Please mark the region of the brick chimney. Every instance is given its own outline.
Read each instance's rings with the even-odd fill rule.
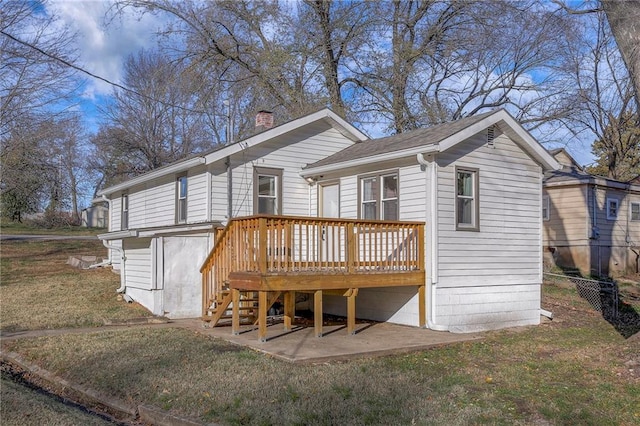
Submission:
[[[273,113],[265,110],[262,110],[257,113],[255,120],[255,131],[260,132],[272,128],[274,124]]]

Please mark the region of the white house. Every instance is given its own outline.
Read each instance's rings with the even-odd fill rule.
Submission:
[[[425,240],[406,237],[394,246],[388,236],[385,241],[387,253],[397,253],[410,239],[420,242],[420,261],[407,268],[422,273],[421,283],[404,286],[399,274],[389,286],[345,279],[344,288],[353,290],[351,300],[357,295],[358,304],[343,306],[342,297],[327,295],[323,311],[342,314],[353,307],[358,317],[460,332],[539,323],[542,274],[542,180],[544,171],[559,169],[559,164],[504,109],[373,141],[327,108],[235,143],[161,168],[101,191],[100,195],[110,203],[109,232],[99,236],[109,248],[114,267],[121,270],[122,281],[119,290],[155,313],[175,318],[200,316],[206,308],[200,269],[215,243],[212,232],[234,218],[262,214],[302,217],[336,217],[377,226],[372,220],[391,221],[388,229],[401,222],[423,224]],[[345,222],[337,232],[346,237],[336,250],[344,250],[348,239],[376,239],[378,234],[364,231],[351,238],[354,224]],[[286,236],[301,254],[303,232]],[[321,225],[317,239],[329,239],[331,226]],[[243,242],[243,256],[253,257],[247,240]],[[259,282],[233,273],[236,282]],[[363,245],[345,257],[353,260]],[[277,247],[263,253],[280,256]],[[370,272],[376,267],[364,263],[359,265]],[[296,265],[296,255],[289,254],[289,262]],[[396,261],[387,256],[383,263],[391,264]],[[309,290],[320,290],[321,283]]]

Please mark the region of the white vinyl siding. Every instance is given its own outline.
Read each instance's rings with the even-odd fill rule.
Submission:
[[[126,286],[139,289],[152,290],[152,258],[151,239],[124,239],[124,247],[126,254],[126,267],[125,272]]]
[[[253,215],[253,179],[254,167],[282,169],[282,215],[309,216],[309,183],[299,175],[302,168],[345,148],[354,143],[332,128],[327,129],[326,125],[316,124],[274,140],[266,142],[234,155],[231,159],[233,188],[233,217]],[[223,160],[212,167],[212,204],[213,220],[225,220],[227,209],[227,190],[226,167]]]
[[[189,171],[188,176],[188,198],[187,219],[188,223],[194,223],[207,221],[207,174],[204,166],[202,166]]]
[[[486,139],[484,132],[474,136],[464,143],[439,156],[438,163],[448,165],[438,168],[438,244],[439,278],[438,287],[460,287],[539,284],[541,269],[541,168],[513,142],[503,134],[495,137],[495,148],[485,147]],[[479,173],[479,232],[457,232],[453,213],[455,206],[455,167],[477,169]]]

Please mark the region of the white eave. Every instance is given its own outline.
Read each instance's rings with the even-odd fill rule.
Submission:
[[[439,152],[440,149],[438,144],[433,144],[420,147],[416,147],[408,149],[395,151],[371,156],[363,157],[352,160],[311,168],[306,168],[299,173],[303,178],[321,175],[330,172],[374,163],[384,161],[399,159],[414,156],[419,153],[428,153]]]
[[[209,223],[194,224],[188,225],[177,225],[157,228],[147,229],[142,229],[138,230],[138,237],[142,238],[146,238],[159,236],[173,234],[189,233],[201,231],[208,231],[220,226],[222,225],[217,222],[213,223],[209,222]]]
[[[114,240],[128,238],[133,238],[138,236],[137,230],[124,230],[120,231],[109,232],[104,234],[98,234],[97,237],[101,240]]]
[[[324,109],[284,124],[265,131],[242,141],[213,152],[205,156],[206,162],[208,164],[218,161],[223,158],[245,150],[268,140],[270,140],[288,133],[309,124],[322,120],[328,121],[333,127],[346,137],[355,142],[363,141],[370,138],[366,135],[340,117],[332,111],[328,109]]]
[[[107,195],[142,184],[163,176],[182,172],[201,164],[205,164],[205,158],[201,157],[197,157],[182,161],[163,167],[154,170],[116,185],[103,189],[97,193],[98,196]]]

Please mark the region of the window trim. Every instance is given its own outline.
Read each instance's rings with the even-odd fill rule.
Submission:
[[[126,191],[121,194],[121,209],[120,226],[120,230],[129,230],[129,209],[130,211],[129,202],[129,195]],[[125,207],[126,204],[126,209]]]
[[[550,219],[550,199],[549,195],[543,195],[542,200],[542,217],[543,221],[549,221]]]
[[[605,206],[606,216],[607,220],[617,220],[617,219],[619,215],[620,207],[620,203],[619,199],[611,197],[607,197],[605,202],[606,202]],[[615,202],[615,215],[611,215],[610,206],[610,202]]]
[[[640,221],[640,201],[636,202],[635,201],[631,201],[630,203],[629,220],[634,222],[639,221]],[[638,218],[636,219],[633,218],[633,207],[634,205],[638,206]]]
[[[480,231],[479,202],[480,195],[479,190],[479,168],[456,166],[454,173],[454,206],[455,228],[456,231],[467,231],[478,232]],[[473,176],[472,200],[473,198],[472,219],[472,224],[460,224],[458,216],[458,189],[457,185],[458,179],[458,173],[463,172],[471,173]]]
[[[271,176],[276,178],[276,210],[275,215],[282,215],[283,197],[283,169],[263,167],[254,167],[253,176],[253,215],[263,214],[259,212],[259,195],[258,180],[259,176]]]
[[[384,212],[382,201],[392,200],[391,198],[384,200],[382,196],[383,192],[383,177],[395,176],[397,184],[397,196],[395,197],[396,203],[396,220],[400,220],[400,181],[398,169],[392,169],[378,172],[370,173],[358,176],[358,185],[357,189],[358,199],[357,198],[358,206],[358,219],[364,219],[363,210],[363,202],[362,184],[363,180],[371,178],[376,178],[379,183],[378,190],[376,196],[375,202],[377,206],[376,211],[376,218],[367,220],[389,220],[382,217]]]
[[[187,174],[181,174],[176,177],[176,209],[175,220],[176,224],[182,224],[188,222],[188,195],[189,191],[188,186],[188,178]],[[183,178],[185,181],[186,192],[182,198],[181,195],[181,182]],[[181,203],[184,202],[184,217],[182,218],[180,214],[182,210],[181,209]]]

